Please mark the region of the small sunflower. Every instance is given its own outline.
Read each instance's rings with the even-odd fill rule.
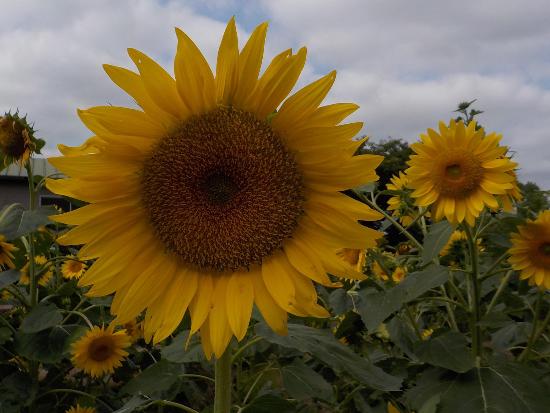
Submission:
[[[35,271],[38,276],[38,284],[42,286],[46,286],[53,276],[53,269],[51,264],[48,260],[44,255],[37,255],[34,260],[35,264]],[[24,285],[28,285],[30,281],[29,274],[29,261],[20,269],[20,278],[19,282]]]
[[[388,281],[389,277],[386,271],[385,271],[377,260],[376,260],[372,262],[371,267],[371,271],[374,276],[379,279],[383,281]]]
[[[174,65],[175,79],[145,54],[129,48],[129,54],[140,73],[109,65],[103,67],[114,82],[134,98],[142,110],[105,106],[78,111],[81,120],[99,138],[76,149],[60,148],[66,156],[49,159],[51,163],[71,179],[47,181],[50,191],[89,202],[87,206],[51,219],[77,226],[58,240],[64,245],[85,244],[77,256],[84,260],[98,258],[78,282],[82,286],[92,285],[88,295],[99,296],[115,293],[111,309],[119,325],[128,322],[145,310],[144,335],[147,341],[159,342],[175,330],[189,309],[192,335],[199,330],[206,355],[222,355],[233,334],[240,341],[246,333],[254,303],[270,327],[281,335],[287,333],[287,315],[326,317],[329,313],[319,304],[313,282],[333,286],[327,273],[349,278],[363,277],[336,257],[337,248],[372,248],[382,234],[359,224],[358,220],[379,220],[382,215],[340,192],[378,179],[374,171],[383,157],[368,154],[353,156],[359,144],[351,139],[363,128],[361,123],[339,124],[358,107],[350,103],[319,106],[336,80],[334,71],[286,98],[296,83],[307,58],[305,47],[294,53],[289,49],[276,56],[260,76],[267,23],[259,25],[239,51],[235,21],[231,18],[223,35],[214,74],[196,44],[177,28],[178,45]]]
[[[362,274],[366,259],[364,250],[360,249],[344,248],[339,249],[335,252],[341,259],[355,269],[358,273]]]
[[[512,246],[509,250],[510,256],[509,261],[514,269],[520,272],[520,279],[527,279],[532,283],[550,290],[550,210],[545,210],[539,214],[535,220],[528,220],[526,224],[518,227],[518,232],[511,235]]]
[[[392,177],[386,187],[387,190],[400,191],[402,194],[397,194],[389,198],[387,202],[388,204],[388,210],[392,212],[392,216],[396,217],[406,228],[408,226],[413,222],[414,218],[408,214],[412,201],[408,192],[407,193],[408,177],[403,172],[399,172],[399,174]]]
[[[391,276],[392,280],[396,283],[400,283],[405,277],[407,273],[407,271],[404,267],[398,266],[397,266],[393,272]]]
[[[75,406],[74,406],[67,410],[66,411],[65,413],[96,413],[96,412],[95,408],[89,407],[82,407],[78,404]]]
[[[67,256],[68,259],[62,264],[61,268],[61,272],[64,277],[68,279],[76,278],[76,279],[80,278],[85,271],[87,267],[85,263],[79,260],[75,259],[77,257],[71,256]]]
[[[44,144],[43,140],[34,138],[34,130],[27,122],[26,117],[20,118],[17,112],[13,114],[7,113],[0,117],[0,168],[6,167],[14,162],[24,165],[28,160],[33,152],[39,153]]]
[[[5,267],[13,269],[15,267],[13,261],[14,257],[13,252],[19,249],[12,244],[7,242],[4,236],[0,234],[0,269]]]
[[[143,323],[139,322],[134,319],[126,323],[122,326],[126,332],[126,333],[130,338],[131,342],[134,342],[143,337]]]
[[[505,156],[507,148],[499,145],[502,135],[494,133],[486,135],[482,129],[477,130],[474,120],[466,126],[460,121],[451,120],[449,127],[440,121],[438,133],[432,129],[421,135],[422,142],[412,144],[411,147],[415,153],[407,163],[411,166],[405,171],[409,178],[409,186],[413,189],[412,196],[418,206],[426,207],[431,206],[433,218],[437,221],[446,217],[448,221],[455,224],[465,221],[472,226],[484,207],[499,208],[498,197],[508,194],[514,187],[514,177],[511,173],[517,165]]]
[[[73,364],[93,377],[99,377],[107,373],[113,373],[115,368],[121,366],[121,362],[128,353],[125,349],[131,345],[130,339],[124,330],[114,331],[114,327],[110,326],[106,328],[95,326],[78,340],[73,343],[71,351]]]
[[[449,239],[445,245],[440,251],[439,255],[443,257],[451,254],[456,255],[462,255],[467,248],[467,237],[465,232],[461,230],[456,230],[452,232],[452,233]]]

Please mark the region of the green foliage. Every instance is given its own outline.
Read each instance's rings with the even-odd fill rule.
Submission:
[[[518,205],[518,213],[522,216],[528,218],[534,218],[539,212],[550,208],[549,191],[544,191],[535,183],[528,181],[526,184],[519,183],[519,187],[523,196],[523,200]]]

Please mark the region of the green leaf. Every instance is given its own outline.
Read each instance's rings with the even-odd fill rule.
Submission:
[[[444,220],[431,225],[427,235],[424,240],[423,250],[421,258],[423,263],[427,264],[437,257],[440,252],[449,240],[454,229],[449,223],[450,222]]]
[[[114,413],[129,413],[134,412],[137,407],[143,406],[151,401],[149,398],[146,398],[140,395],[134,395],[120,408],[113,412]]]
[[[288,336],[281,336],[275,333],[265,323],[258,323],[255,328],[256,334],[264,338],[269,342],[289,348],[293,348],[306,353],[310,353],[320,361],[328,365],[336,371],[349,374],[359,381],[368,385],[373,388],[386,391],[396,391],[400,389],[401,379],[390,375],[357,354],[337,340],[329,330],[318,329],[296,324],[288,324]]]
[[[46,363],[55,363],[62,360],[67,350],[67,342],[71,336],[71,327],[76,328],[80,326],[58,326],[51,329],[29,334],[19,331],[15,335],[15,349],[20,355],[34,361],[40,361]]]
[[[35,210],[24,211],[21,217],[15,238],[17,238],[26,235],[35,231],[41,226],[50,223],[49,216],[58,214],[58,212],[54,206],[45,206],[39,208]]]
[[[172,343],[162,348],[161,351],[162,358],[173,363],[181,363],[200,362],[206,359],[199,341],[196,336],[191,339],[189,345],[186,347],[189,331],[190,330],[186,330],[177,335],[172,342]]]
[[[19,271],[14,269],[10,269],[10,270],[0,272],[0,289],[2,289],[12,284],[18,280],[19,280],[20,276],[20,272]]]
[[[445,267],[437,265],[431,265],[422,271],[412,273],[405,278],[400,284],[386,291],[379,291],[375,292],[362,290],[358,292],[358,297],[357,308],[368,330],[373,331],[389,316],[401,308],[405,304],[417,298],[432,288],[439,286],[446,282],[449,276],[448,269]]]
[[[33,389],[31,377],[28,374],[20,372],[16,372],[3,378],[0,383],[0,389],[2,389],[0,399],[0,413],[4,405],[3,400],[17,401],[19,405],[28,406],[32,401],[36,393],[36,388]]]
[[[334,397],[332,386],[318,373],[296,358],[292,364],[281,368],[282,377],[285,388],[290,395],[294,398],[300,400],[311,398],[317,398],[329,401],[333,401]]]
[[[21,220],[22,215],[25,209],[21,204],[14,203],[6,206],[0,212],[0,234],[4,235],[8,241],[16,238],[17,231]]]
[[[275,412],[280,413],[291,413],[295,412],[295,406],[288,401],[278,396],[271,394],[265,394],[256,398],[248,405],[242,410],[242,413],[271,413]]]
[[[182,374],[182,366],[177,364],[171,363],[165,360],[161,360],[147,368],[137,376],[132,379],[120,389],[125,393],[132,394],[145,394],[152,397],[159,397],[164,392],[168,391],[178,380],[180,374]]]
[[[25,333],[34,333],[39,332],[60,324],[62,320],[62,315],[59,309],[54,304],[45,302],[47,303],[40,303],[35,307],[31,311],[24,319],[21,325],[20,330]]]
[[[457,332],[449,332],[439,336],[433,337],[426,341],[419,342],[416,347],[416,354],[420,360],[430,364],[448,369],[457,372],[462,373],[466,372],[474,367],[474,360],[468,347],[466,339],[463,335]]]
[[[6,327],[0,327],[0,345],[2,345],[8,341],[12,336],[12,331],[10,328]]]
[[[419,410],[428,403],[430,399],[439,394],[440,400],[438,413],[455,413],[472,412],[495,413],[536,413],[545,412],[550,404],[550,390],[541,379],[545,372],[516,363],[497,361],[491,366],[475,368],[464,374],[453,373],[436,369],[424,373],[417,385],[406,393],[405,397],[414,409]]]

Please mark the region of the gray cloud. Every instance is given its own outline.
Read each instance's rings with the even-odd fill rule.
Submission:
[[[179,26],[192,37],[213,64],[227,17],[236,14],[242,41],[257,22],[266,19],[271,21],[267,52],[268,57],[287,47],[308,46],[308,62],[301,81],[301,85],[335,68],[340,72],[329,101],[355,101],[362,106],[353,119],[366,121],[364,132],[377,139],[393,136],[413,141],[424,130],[449,117],[459,101],[478,97],[478,106],[486,111],[479,120],[490,129],[504,133],[503,142],[517,152],[521,179],[534,181],[550,189],[550,151],[547,144],[550,126],[550,7],[546,0],[441,2],[436,0],[411,1],[355,0],[284,0],[255,2],[230,0],[201,1],[105,0],[56,0],[49,2],[22,0],[11,2],[0,0],[0,111],[18,107],[35,121],[42,136],[48,140],[47,153],[54,153],[56,143],[80,144],[89,134],[76,117],[75,108],[104,104],[127,105],[133,103],[113,85],[101,69],[102,62],[131,67],[125,48],[134,46],[159,61],[170,71],[176,43],[173,27]]]

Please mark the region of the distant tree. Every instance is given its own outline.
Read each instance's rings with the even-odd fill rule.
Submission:
[[[527,218],[533,218],[541,211],[550,208],[549,191],[544,191],[535,183],[529,181],[526,183],[518,183],[524,199],[518,204],[518,210],[519,214]]]
[[[410,156],[412,151],[407,142],[401,139],[390,138],[379,142],[368,142],[358,149],[357,153],[360,154],[370,153],[384,156],[384,160],[379,166],[376,171],[380,178],[378,182],[379,188],[384,189],[389,182],[392,176],[407,168],[407,164],[406,163]]]

